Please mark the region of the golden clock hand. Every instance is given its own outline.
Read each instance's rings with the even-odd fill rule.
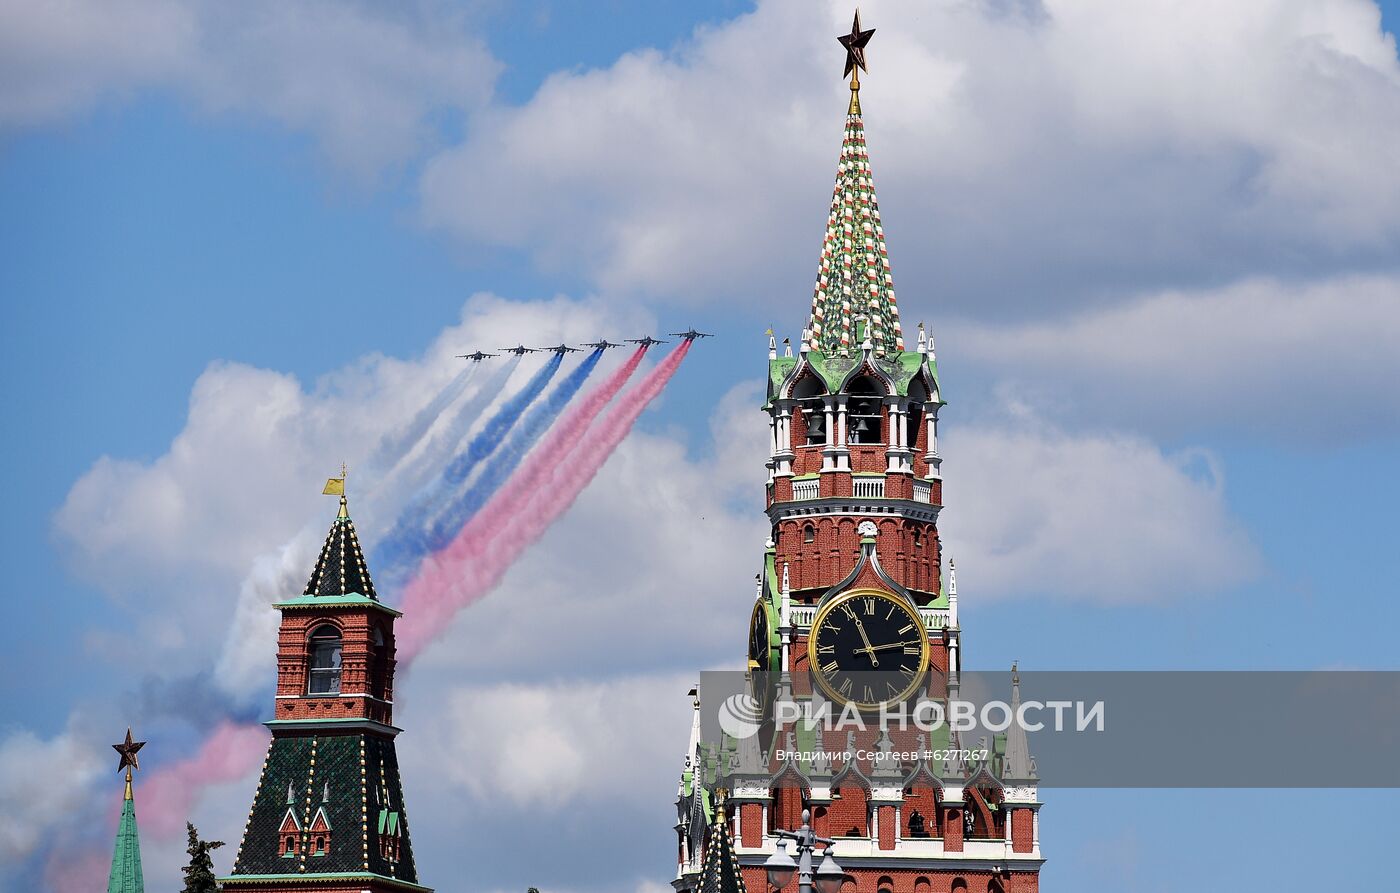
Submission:
[[[878,666],[878,659],[874,654],[874,649],[859,618],[854,618],[860,635],[865,645],[864,650],[870,658],[873,666]]]

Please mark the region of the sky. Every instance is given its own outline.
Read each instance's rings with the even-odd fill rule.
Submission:
[[[1,656],[0,811],[26,819],[0,831],[0,890],[64,889],[77,852],[107,860],[121,791],[108,745],[134,726],[148,767],[181,760],[222,715],[260,719],[274,670],[272,598],[303,584],[334,508],[318,487],[347,460],[355,520],[370,544],[407,497],[356,479],[353,468],[457,371],[452,354],[510,343],[631,337],[693,326],[712,332],[576,504],[484,600],[463,613],[398,686],[399,747],[421,878],[447,891],[465,875],[475,891],[662,891],[674,872],[673,798],[688,731],[686,692],[699,670],[738,661],[762,547],[764,329],[795,338],[805,322],[846,109],[837,36],[850,26],[848,3],[577,3],[74,2],[46,7],[0,0],[0,372],[6,435],[0,445],[0,554],[12,636]],[[1400,494],[1400,61],[1400,4],[1349,0],[1071,2],[1067,0],[872,0],[861,9],[875,36],[861,102],[902,317],[934,332],[946,395],[943,538],[958,567],[967,666],[986,669],[1396,669],[1394,508]],[[1396,791],[1047,791],[1042,815],[1046,889],[1126,890],[1380,887],[1385,860],[1324,861],[1290,841],[1315,807],[1364,818],[1346,830],[1353,852],[1383,851]],[[255,777],[207,790],[189,815],[206,835],[237,842]],[[160,835],[137,793],[148,881],[176,883],[184,838]],[[1338,767],[1376,758],[1364,742],[1334,742]],[[1222,742],[1221,751],[1182,759],[1229,760],[1257,742]]]

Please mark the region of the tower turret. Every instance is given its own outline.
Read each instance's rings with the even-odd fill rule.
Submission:
[[[340,494],[340,505],[308,583],[300,595],[274,605],[281,613],[274,718],[266,723],[274,733],[231,876],[221,879],[223,890],[292,891],[428,891],[417,880],[394,742],[400,730],[392,725],[395,621],[401,614],[379,602],[344,496],[344,478],[329,482],[327,492]]]
[[[872,30],[861,30],[858,14],[849,34],[841,37],[852,91],[810,313],[795,357],[767,332],[769,442],[766,510],[772,527],[748,628],[748,695],[759,708],[750,737],[736,742],[741,726],[724,727],[720,741],[693,740],[678,802],[680,854],[675,888],[682,893],[712,889],[711,867],[724,860],[697,859],[697,819],[718,787],[733,786],[734,830],[715,828],[711,847],[731,845],[749,890],[766,887],[764,867],[781,835],[809,811],[814,833],[838,839],[846,893],[949,890],[1035,893],[1040,865],[1037,783],[1024,732],[972,749],[944,724],[880,724],[881,715],[945,716],[960,686],[961,650],[957,586],[950,560],[945,576],[938,523],[943,506],[938,421],[943,399],[931,330],[921,324],[912,350],[906,350],[867,148],[859,80]],[[825,724],[850,709],[867,720],[856,727]]]

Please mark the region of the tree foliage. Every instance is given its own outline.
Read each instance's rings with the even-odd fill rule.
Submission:
[[[225,845],[223,841],[206,841],[199,838],[197,828],[191,823],[187,821],[188,844],[187,849],[190,859],[188,866],[184,868],[185,884],[182,893],[217,893],[218,889],[211,856],[211,851]]]

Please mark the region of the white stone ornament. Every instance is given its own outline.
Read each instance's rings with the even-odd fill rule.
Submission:
[[[857,532],[863,537],[876,537],[878,533],[878,528],[874,521],[866,520],[858,524]]]

